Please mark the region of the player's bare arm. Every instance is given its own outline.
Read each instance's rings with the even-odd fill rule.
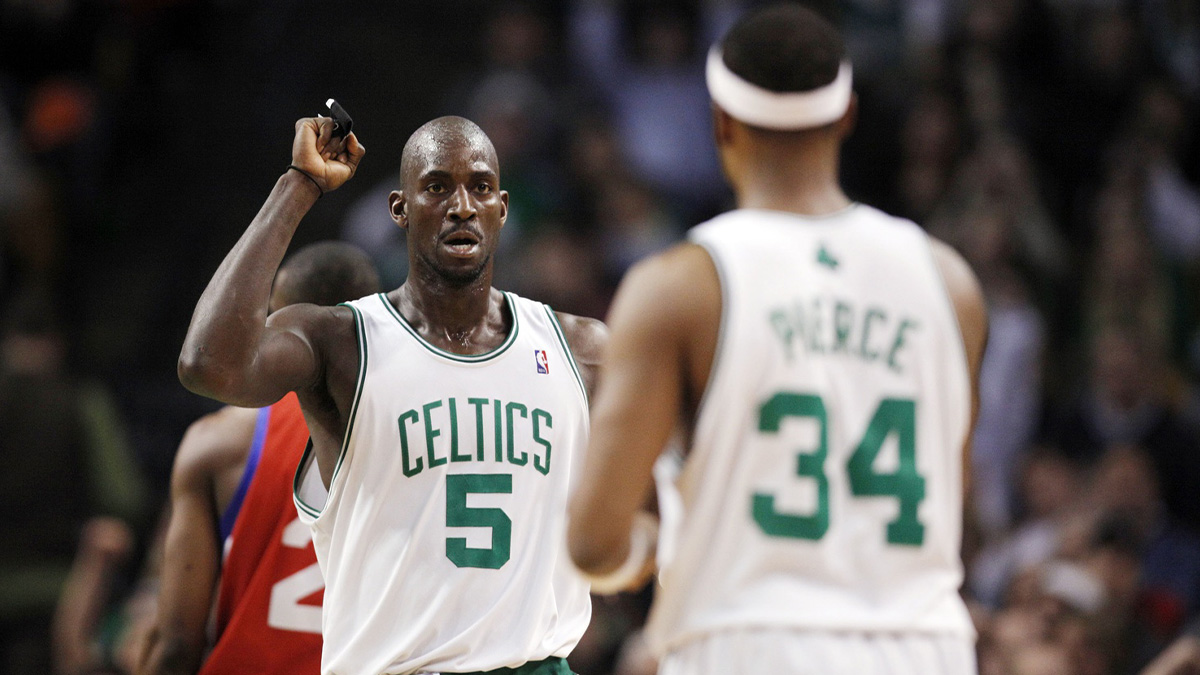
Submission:
[[[194,422],[185,435],[176,455],[171,482],[170,513],[165,540],[156,625],[149,638],[144,662],[139,665],[139,675],[161,675],[177,673],[195,673],[199,667],[206,647],[206,629],[220,571],[221,545],[214,526],[236,487],[250,447],[256,416],[255,409],[226,408]]]
[[[310,306],[293,306],[266,319],[272,281],[300,221],[321,194],[338,188],[352,176],[366,150],[352,133],[343,139],[333,136],[333,121],[328,118],[307,118],[297,121],[292,151],[292,167],[281,175],[265,204],[216,272],[197,304],[179,359],[178,370],[182,383],[194,392],[235,405],[253,407],[271,404],[288,392],[316,388],[324,368],[323,341],[339,322],[353,322],[349,311],[331,311]]]
[[[109,602],[112,589],[111,579],[120,574],[119,569],[129,559],[134,547],[134,535],[122,519],[97,515],[84,524],[78,549],[69,574],[62,587],[51,628],[52,648],[55,654],[55,673],[90,673],[97,666],[98,656],[93,637]]]
[[[968,363],[971,386],[971,416],[969,429],[974,429],[979,409],[979,378],[988,336],[989,323],[986,304],[979,281],[969,265],[960,254],[947,244],[930,238],[935,263],[944,282],[953,305],[963,339]],[[970,457],[971,440],[968,434],[963,450],[964,491],[969,491],[971,462]]]
[[[557,312],[556,314],[574,358],[580,370],[589,399],[595,396],[599,379],[601,359],[609,338],[609,332],[604,323],[595,319]]]
[[[1149,664],[1141,671],[1140,675],[1189,675],[1200,671],[1200,638],[1186,630],[1184,634],[1178,637]]]
[[[636,513],[646,502],[651,489],[653,465],[682,417],[695,410],[710,370],[720,324],[721,298],[719,279],[709,255],[699,246],[684,244],[636,265],[624,278],[608,316],[611,333],[601,368],[601,379],[592,408],[591,436],[582,481],[571,501],[568,540],[572,558],[583,572],[601,576],[621,566],[630,553],[630,535]]]

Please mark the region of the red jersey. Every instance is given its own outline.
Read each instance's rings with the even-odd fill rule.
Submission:
[[[290,675],[319,672],[322,643],[320,632],[324,583],[316,559],[309,528],[299,520],[292,498],[292,478],[310,436],[295,393],[290,393],[276,404],[260,410],[253,442],[240,485],[220,522],[225,554],[219,591],[216,622],[217,642],[200,671],[200,675],[286,673]]]

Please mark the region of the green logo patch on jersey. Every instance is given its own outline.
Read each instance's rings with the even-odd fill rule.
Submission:
[[[832,270],[836,270],[839,264],[839,262],[827,249],[822,242],[817,254],[817,260],[818,264],[824,265]]]

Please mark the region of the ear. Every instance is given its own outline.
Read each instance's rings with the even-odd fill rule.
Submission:
[[[509,193],[502,189],[499,194],[501,207],[500,220],[502,228],[505,223],[507,218],[509,203]]]
[[[392,218],[402,229],[407,229],[407,218],[406,199],[403,191],[392,191],[389,195],[389,211]]]
[[[839,120],[834,122],[838,138],[844,140],[852,134],[856,126],[858,115],[858,99],[856,93],[852,93],[846,112]]]
[[[728,183],[737,192],[740,180],[739,176],[740,172],[738,168],[741,164],[739,153],[736,148],[737,124],[736,120],[716,104],[712,103],[712,111],[714,142],[721,169]]]

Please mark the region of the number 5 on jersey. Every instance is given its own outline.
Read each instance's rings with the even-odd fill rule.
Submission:
[[[850,457],[846,466],[851,494],[856,497],[892,497],[898,500],[898,516],[886,526],[886,537],[889,544],[920,547],[924,540],[924,525],[919,521],[918,508],[925,495],[925,479],[916,470],[915,403],[912,399],[889,399],[880,402],[861,440]],[[780,391],[760,407],[759,432],[776,435],[786,417],[813,418],[818,424],[818,446],[811,451],[797,453],[796,475],[816,481],[817,505],[813,513],[806,515],[782,513],[776,509],[774,494],[754,493],[752,501],[752,517],[766,535],[819,541],[830,527],[829,483],[825,465],[828,452],[828,416],[823,399],[819,396]],[[899,464],[896,470],[890,473],[875,472],[874,463],[886,440],[893,432],[897,435]]]
[[[482,527],[491,529],[491,545],[485,549],[468,547],[466,537],[447,537],[446,542],[446,557],[458,567],[500,569],[510,558],[512,521],[503,510],[496,508],[476,508],[467,506],[467,494],[512,494],[512,478],[511,474],[448,474],[446,478],[446,527]]]

